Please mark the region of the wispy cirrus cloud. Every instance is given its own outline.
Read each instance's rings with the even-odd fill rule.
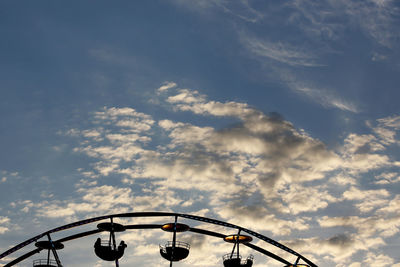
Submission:
[[[298,46],[294,46],[284,42],[285,41],[273,42],[254,37],[250,37],[241,33],[240,39],[244,45],[250,52],[256,56],[261,57],[263,60],[268,59],[291,66],[316,67],[320,67],[325,65],[318,62],[318,59],[316,55]]]
[[[291,23],[295,24],[312,36],[325,37],[332,39],[338,39],[342,35],[346,25],[351,25],[352,27],[361,29],[364,34],[378,43],[389,48],[398,36],[394,30],[396,26],[396,20],[399,10],[394,1],[382,1],[376,0],[360,1],[356,0],[346,1],[311,1],[297,0],[287,4],[288,6],[292,7],[295,12],[291,17]]]
[[[221,11],[231,16],[236,19],[246,22],[251,23],[255,23],[263,19],[264,13],[256,9],[249,0],[234,1],[218,0],[202,0],[194,1],[176,0],[172,0],[172,2],[180,6],[183,6],[192,10],[199,12],[205,12],[214,9]]]
[[[291,83],[290,86],[294,91],[313,100],[314,101],[327,108],[335,108],[346,111],[357,113],[359,110],[355,104],[336,96],[334,92],[330,90],[326,90],[314,88],[307,86],[303,86],[299,84]]]

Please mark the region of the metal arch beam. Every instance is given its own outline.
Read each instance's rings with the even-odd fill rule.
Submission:
[[[38,253],[42,250],[41,248],[37,248],[37,249],[31,251],[17,258],[5,265],[3,266],[5,267],[9,267],[14,265],[37,253]]]
[[[86,224],[87,224],[105,219],[110,218],[110,216],[102,216],[93,218],[83,220],[65,225],[55,228],[43,233],[38,235],[19,244],[6,251],[0,255],[0,259],[24,247],[32,243],[49,234],[57,232],[68,229]]]
[[[62,243],[68,241],[69,241],[80,238],[91,235],[104,231],[100,229],[95,229],[97,230],[93,230],[80,233],[68,236],[60,239],[55,242],[59,242]]]
[[[204,217],[187,214],[167,212],[134,212],[128,213],[114,214],[96,217],[72,223],[55,228],[36,236],[21,243],[8,250],[0,255],[0,259],[24,247],[46,235],[56,232],[68,229],[82,225],[91,223],[105,219],[119,218],[130,217],[165,217],[169,216],[180,217],[189,219],[218,225],[241,230],[268,243],[277,247],[303,260],[311,266],[314,267],[318,267],[316,265],[306,258],[293,250],[274,240],[258,233],[236,225],[218,220],[208,218]]]
[[[253,249],[265,255],[278,261],[287,265],[291,265],[293,263],[291,263],[275,254],[271,252],[257,246],[250,243],[245,243],[242,245],[244,245]]]
[[[56,240],[55,242],[59,242],[61,243],[65,242],[84,237],[98,233],[103,232],[103,230],[99,229],[95,229],[97,230],[93,230],[80,233],[72,235]],[[44,249],[38,248],[34,250],[27,253],[12,261],[5,265],[3,266],[6,267],[10,267],[24,260],[37,253],[41,253],[39,252]],[[154,229],[161,228],[162,225],[154,224],[144,224],[140,225],[128,225],[124,227],[127,229]]]
[[[160,224],[139,224],[137,225],[124,225],[124,228],[127,229],[159,229],[164,225]]]
[[[207,230],[195,228],[190,228],[189,231],[196,233],[202,234],[210,236],[219,237],[217,238],[222,238],[222,239],[226,237],[226,235],[219,233]]]

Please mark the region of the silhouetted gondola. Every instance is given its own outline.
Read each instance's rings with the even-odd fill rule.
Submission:
[[[100,238],[98,238],[95,243],[94,247],[95,251],[95,254],[100,258],[106,261],[114,261],[121,258],[123,256],[125,248],[128,246],[122,240],[116,250],[110,245],[109,241],[103,241],[102,242]]]
[[[249,255],[247,259],[242,261],[242,257],[239,253],[239,244],[242,243],[248,243],[252,241],[252,237],[244,235],[240,235],[240,231],[239,230],[239,234],[235,235],[226,236],[223,240],[229,243],[234,243],[234,245],[231,253],[227,254],[223,256],[223,261],[224,267],[251,267],[253,264],[253,259],[254,259],[253,255]],[[235,254],[235,250],[236,248],[236,252]]]
[[[179,261],[186,258],[189,254],[190,245],[189,244],[184,242],[176,241],[175,243],[175,247],[173,246],[173,242],[169,242],[164,246],[160,246],[160,253],[162,257],[170,261]]]
[[[245,260],[242,260],[241,256],[237,257],[236,255],[233,255],[230,253],[223,256],[223,261],[224,267],[240,267],[238,266],[245,267],[251,267],[253,263],[253,255],[247,256],[249,257]]]
[[[189,230],[189,226],[188,226],[184,224],[177,223],[175,219],[175,223],[169,223],[165,224],[160,228],[163,230],[169,232],[173,232],[173,241],[168,242],[165,246],[160,246],[160,253],[162,257],[171,262],[174,261],[179,261],[185,259],[189,254],[190,246],[189,244],[184,242],[176,241],[176,233],[179,232],[183,232]]]
[[[108,261],[117,261],[124,255],[124,251],[127,246],[124,241],[121,241],[117,248],[115,238],[115,232],[121,232],[126,230],[123,225],[111,222],[112,223],[101,223],[97,225],[98,229],[110,232],[109,239],[102,241],[99,237],[96,241],[94,245],[94,250],[96,255],[103,260]]]
[[[54,242],[50,240],[48,241],[39,241],[35,243],[35,246],[41,249],[44,249],[48,251],[47,258],[48,259],[38,259],[33,261],[33,266],[38,267],[62,267],[61,263],[55,250],[59,250],[64,248],[63,244],[59,242]],[[50,258],[51,252],[53,252],[54,261],[51,257]]]

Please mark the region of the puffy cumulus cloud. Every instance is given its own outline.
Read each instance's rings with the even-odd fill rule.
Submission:
[[[85,188],[81,188],[77,190],[81,197],[73,201],[69,200],[44,201],[37,203],[30,201],[30,208],[34,210],[40,217],[55,218],[59,218],[72,217],[77,218],[83,214],[88,215],[107,214],[117,210],[118,212],[129,211],[134,203],[134,200],[132,192],[130,188],[121,188],[105,185],[99,186]]]
[[[358,207],[361,212],[369,212],[376,208],[386,206],[388,202],[387,198],[391,195],[387,190],[383,189],[371,190],[361,190],[353,186],[351,188],[343,193],[343,198],[349,200],[353,200],[357,202],[356,207]]]
[[[400,174],[396,172],[385,172],[375,177],[376,181],[375,183],[380,185],[384,185],[389,184],[396,183],[400,182]]]
[[[8,226],[10,222],[10,218],[4,216],[0,216],[0,234],[4,234],[5,232],[9,231],[9,226]]]
[[[151,129],[151,126],[155,123],[151,116],[137,111],[135,109],[126,107],[127,108],[120,108],[112,107],[110,108],[104,107],[102,111],[95,112],[94,115],[96,122],[109,125],[112,124],[120,127],[122,130],[134,132],[145,132]]]
[[[305,217],[293,218],[289,219],[285,218],[281,218],[273,214],[271,211],[264,207],[256,205],[244,205],[237,201],[235,201],[215,209],[216,212],[225,220],[240,225],[250,225],[252,229],[260,231],[267,231],[277,236],[285,236],[291,234],[295,230],[303,231],[309,229],[309,222],[310,218]]]
[[[196,114],[220,116],[227,116],[236,117],[241,121],[236,126],[229,128],[223,129],[214,133],[209,130],[210,136],[206,136],[206,141],[202,143],[207,149],[216,151],[217,153],[228,152],[244,153],[252,155],[261,156],[269,162],[273,162],[269,165],[276,166],[280,161],[285,166],[290,160],[290,166],[299,169],[311,169],[316,172],[324,172],[334,169],[341,161],[334,153],[327,150],[323,143],[310,137],[303,132],[296,130],[292,124],[282,119],[279,115],[275,114],[267,115],[243,103],[229,102],[224,103],[213,101],[207,101],[205,96],[198,96],[197,91],[191,92],[186,89],[183,97],[174,98],[177,96],[182,96],[182,91],[177,95],[168,98],[168,100],[181,110],[190,110]],[[323,163],[318,161],[318,159],[323,160]],[[262,166],[267,168],[267,163]]]
[[[360,238],[354,234],[336,234],[325,239],[316,237],[312,238],[297,239],[283,242],[287,245],[297,251],[302,251],[302,254],[318,255],[318,257],[324,257],[325,260],[335,264],[335,266],[348,266],[355,261],[351,258],[358,251],[366,252],[378,247],[384,243],[381,238]]]
[[[177,95],[167,97],[167,102],[174,104],[177,109],[184,111],[191,111],[197,114],[219,116],[229,116],[243,118],[255,112],[260,115],[262,114],[251,108],[246,104],[242,103],[232,102],[223,103],[215,101],[206,101],[206,96],[201,94],[195,90],[184,89],[180,89]]]
[[[368,172],[368,171],[385,167],[394,166],[398,165],[398,161],[392,161],[388,155],[383,152],[387,149],[375,136],[371,135],[365,135],[349,134],[347,138],[344,141],[345,144],[341,150],[342,157],[344,161],[342,167],[348,170],[352,174],[356,174]]]
[[[339,200],[331,195],[326,188],[322,188],[318,186],[314,187],[309,187],[303,186],[299,184],[287,184],[284,189],[280,190],[279,194],[285,204],[280,207],[280,210],[291,214],[298,214],[304,212],[314,212],[321,209],[328,207],[329,203],[337,202]]]
[[[14,181],[20,179],[20,176],[18,172],[11,172],[4,170],[0,170],[0,184],[9,181]]]
[[[397,134],[400,129],[400,116],[389,116],[389,117],[378,119],[376,125],[373,125],[371,122],[367,122],[367,125],[372,128],[374,132],[378,137],[379,138],[381,143],[385,145],[388,145],[396,143],[396,144],[400,144],[400,142],[397,138]]]
[[[175,87],[178,85],[174,82],[164,82],[164,84],[156,90],[160,93],[161,92],[167,91],[167,90]]]
[[[379,151],[384,149],[384,146],[377,142],[377,140],[375,136],[371,135],[361,135],[351,134],[345,139],[344,152],[345,155],[362,154]]]
[[[378,255],[371,252],[370,251],[367,255],[367,259],[363,261],[363,265],[372,266],[380,266],[384,267],[389,266],[393,267],[394,266],[399,266],[399,264],[393,265],[394,263],[394,259],[386,255],[382,254],[380,254]]]
[[[374,239],[379,238],[383,241],[379,245],[385,245],[383,238],[392,237],[399,233],[400,220],[400,216],[398,214],[394,216],[381,213],[380,212],[380,216],[361,217],[357,216],[339,217],[329,217],[325,216],[318,220],[320,226],[324,228],[335,227],[342,227],[355,229],[357,233],[357,237],[361,240]]]
[[[200,127],[189,124],[179,123],[175,123],[169,120],[161,120],[158,125],[165,130],[170,132],[169,136],[172,140],[170,148],[172,148],[178,145],[186,145],[202,143],[206,140],[212,137],[214,133],[214,129],[210,127]]]

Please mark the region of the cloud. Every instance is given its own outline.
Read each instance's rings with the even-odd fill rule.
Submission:
[[[312,1],[298,0],[288,4],[296,11],[291,17],[291,23],[297,25],[307,33],[311,35],[328,38],[332,40],[338,39],[343,33],[346,25],[351,25],[360,29],[367,36],[383,46],[390,47],[397,37],[393,30],[395,26],[395,21],[398,11],[394,1],[374,1],[376,0],[361,1],[353,0],[349,1],[345,0],[337,1]]]
[[[204,14],[209,14],[210,10],[220,10],[225,13],[233,16],[233,18],[237,18],[241,20],[246,22],[255,23],[262,19],[264,16],[263,12],[260,12],[257,8],[253,8],[251,4],[248,0],[237,1],[215,0],[199,0],[195,1],[175,0],[171,1],[176,4]]]
[[[318,63],[314,54],[303,49],[299,47],[293,46],[287,43],[281,42],[272,42],[254,37],[249,37],[243,34],[240,37],[240,39],[246,48],[252,53],[256,56],[262,57],[264,59],[269,59],[292,66],[317,67],[323,66],[323,64]]]
[[[37,218],[49,218],[68,221],[86,216],[129,211],[146,211],[153,210],[176,211],[201,214],[238,224],[274,237],[293,239],[296,234],[304,238],[286,242],[297,250],[307,253],[313,258],[323,259],[341,266],[349,266],[351,257],[358,253],[364,255],[360,263],[367,259],[366,252],[372,248],[376,250],[386,246],[386,239],[396,236],[400,229],[399,200],[390,188],[370,188],[364,182],[364,176],[376,177],[375,181],[387,180],[395,183],[398,164],[387,153],[389,142],[374,130],[376,126],[394,130],[398,127],[396,118],[390,117],[369,123],[371,133],[359,134],[351,133],[344,137],[343,144],[332,150],[276,113],[266,114],[245,103],[230,101],[222,102],[210,100],[198,91],[174,86],[163,92],[160,97],[170,109],[161,116],[153,117],[130,108],[106,107],[92,114],[92,118],[86,129],[73,129],[65,133],[77,141],[74,151],[89,156],[92,164],[78,170],[82,177],[77,184],[73,199],[56,200],[48,199],[37,202],[30,200],[15,202],[13,207],[20,212],[35,214]],[[220,122],[229,117],[229,126],[216,128],[206,123],[196,124],[200,116],[203,120],[217,118]],[[171,120],[167,112],[184,113],[188,119],[184,122]],[[146,243],[137,249],[138,256],[143,257],[152,250]],[[201,249],[203,240],[191,240]],[[336,216],[327,216],[331,210],[335,210]],[[393,168],[390,172],[384,171],[387,166]],[[353,216],[347,216],[350,210]]]
[[[387,198],[391,195],[387,190],[383,189],[371,190],[361,190],[353,186],[348,190],[343,193],[343,197],[348,200],[354,200],[360,202],[355,205],[362,213],[369,212],[379,207],[386,206],[388,202]]]
[[[308,98],[322,106],[326,108],[332,108],[339,109],[344,111],[356,113],[360,112],[360,110],[357,106],[357,104],[351,101],[345,99],[336,93],[334,89],[323,86],[316,86],[309,82],[304,81],[298,78],[290,72],[281,70],[279,71],[279,75],[282,81],[294,92],[304,97]]]
[[[374,183],[382,185],[396,183],[400,182],[400,174],[396,172],[389,172],[391,173],[385,172],[375,177],[376,180],[378,180]]]
[[[296,92],[309,98],[320,104],[325,107],[330,108],[335,108],[346,111],[357,113],[359,111],[355,104],[348,101],[342,99],[334,95],[334,93],[330,90],[326,90],[308,87],[304,87],[298,84],[292,84],[291,88]]]
[[[8,224],[9,226],[10,218],[4,216],[0,216],[0,235],[6,233],[4,232],[8,232],[10,230]]]
[[[311,253],[323,257],[327,260],[331,261],[335,266],[349,266],[353,262],[352,257],[356,252],[363,251],[368,251],[383,244],[383,240],[380,238],[370,238],[366,239],[360,238],[353,234],[337,234],[324,239],[322,238],[306,238],[287,241],[284,243],[297,251],[302,251],[303,254]]]
[[[255,229],[266,230],[276,234],[287,235],[296,230],[304,230],[308,228],[306,219],[302,218],[288,220],[284,217],[325,209],[331,203],[337,201],[325,188],[307,188],[301,183],[323,179],[327,173],[334,170],[341,164],[341,160],[334,152],[330,151],[319,141],[294,128],[292,124],[275,114],[266,115],[244,103],[208,101],[206,96],[189,89],[177,89],[176,93],[170,92],[165,101],[171,105],[176,112],[183,111],[203,116],[232,117],[239,120],[234,126],[217,130],[208,126],[201,126],[164,119],[157,122],[148,124],[150,128],[136,134],[125,132],[107,123],[111,120],[118,127],[118,120],[126,120],[121,114],[138,117],[132,110],[109,108],[95,114],[95,124],[101,124],[103,140],[99,142],[87,136],[82,136],[90,142],[83,142],[84,146],[74,149],[98,160],[93,166],[92,176],[106,175],[116,177],[120,176],[125,184],[137,185],[140,180],[141,190],[135,194],[133,206],[140,210],[163,208],[206,206],[211,208],[213,215],[234,222],[237,213],[242,214],[238,223],[248,222]],[[165,133],[169,140],[164,144],[158,145],[156,150],[146,146],[148,132],[161,131]],[[142,114],[141,119],[155,121]],[[269,210],[261,207],[266,205],[270,206]],[[67,204],[67,209],[75,207]],[[89,203],[88,209],[94,206]],[[278,212],[283,215],[272,215]],[[182,192],[192,192],[187,195]],[[165,198],[170,200],[165,204]]]
[[[381,267],[389,266],[393,266],[394,260],[388,256],[383,254],[381,254],[377,255],[371,252],[367,254],[367,259],[364,261],[363,262],[364,265],[373,266],[383,266]]]
[[[168,90],[169,89],[176,87],[178,85],[174,82],[164,82],[162,86],[157,89],[157,92],[164,92]]]
[[[344,141],[345,143],[341,151],[342,156],[344,160],[343,168],[347,168],[351,174],[364,173],[374,169],[378,169],[387,166],[397,166],[399,162],[390,160],[388,155],[384,154],[385,146],[373,135],[365,135],[349,134]]]
[[[380,139],[380,142],[384,145],[396,144],[400,144],[400,142],[397,138],[397,133],[400,129],[400,116],[397,115],[391,116],[384,118],[378,119],[376,125],[372,125],[371,122],[366,123]]]

